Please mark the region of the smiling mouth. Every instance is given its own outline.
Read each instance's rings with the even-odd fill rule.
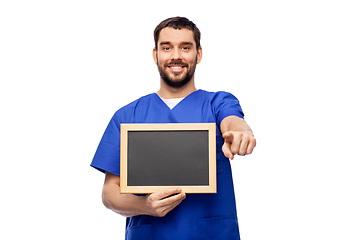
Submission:
[[[186,66],[180,65],[169,65],[168,68],[173,72],[178,73],[182,72],[185,67]]]
[[[180,62],[171,62],[169,63],[168,63],[166,67],[171,68],[169,69],[173,72],[182,72],[185,67],[187,67],[187,64]]]
[[[174,66],[169,66],[169,68],[171,68],[173,70],[179,70],[183,68],[184,68],[184,66],[176,65]]]

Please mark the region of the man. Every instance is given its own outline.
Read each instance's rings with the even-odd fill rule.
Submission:
[[[167,239],[224,239],[228,240],[240,239],[237,219],[235,199],[229,158],[233,159],[236,154],[242,155],[251,154],[257,143],[250,128],[243,119],[244,115],[237,99],[229,93],[223,92],[210,92],[195,89],[194,76],[196,65],[202,60],[202,49],[200,43],[200,32],[194,23],[185,18],[177,17],[164,20],[154,30],[155,46],[152,53],[160,74],[160,88],[158,92],[143,97],[118,110],[111,120],[102,138],[91,165],[97,169],[106,173],[102,196],[104,205],[115,212],[127,217],[126,230],[126,239],[154,239],[158,240]],[[120,181],[119,177],[120,127],[121,123],[198,123],[201,122],[211,122],[216,123],[217,129],[216,139],[217,143],[217,194],[184,194],[180,188],[175,188],[146,195],[123,194],[119,192]]]

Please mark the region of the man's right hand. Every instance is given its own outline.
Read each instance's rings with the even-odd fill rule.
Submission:
[[[119,189],[120,187],[120,180],[119,176],[106,172],[105,179],[102,196],[103,202],[105,206],[113,211],[126,217],[130,217],[140,215],[148,215],[160,217],[164,216],[178,205],[185,199],[186,195],[183,193],[181,188],[175,188],[153,193],[148,195],[142,196],[131,194],[120,193]]]
[[[159,192],[157,192],[147,195],[147,207],[149,212],[148,215],[149,215],[157,217],[163,217],[178,205],[186,198],[186,194],[182,192],[181,188],[172,188],[174,189],[170,189]]]

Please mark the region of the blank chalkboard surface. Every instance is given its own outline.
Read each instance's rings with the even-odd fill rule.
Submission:
[[[184,192],[191,193],[216,193],[216,155],[215,136],[216,132],[214,123],[196,123],[194,124],[121,124],[121,148],[120,171],[120,192],[125,193],[149,193],[159,191],[173,187],[181,187]]]

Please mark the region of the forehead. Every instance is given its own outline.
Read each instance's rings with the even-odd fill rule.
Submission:
[[[180,29],[182,30],[172,28],[170,27],[166,27],[161,30],[159,36],[158,44],[160,44],[164,42],[168,42],[172,44],[180,44],[183,42],[191,42],[195,44],[194,35],[192,31],[188,29],[184,28]]]

